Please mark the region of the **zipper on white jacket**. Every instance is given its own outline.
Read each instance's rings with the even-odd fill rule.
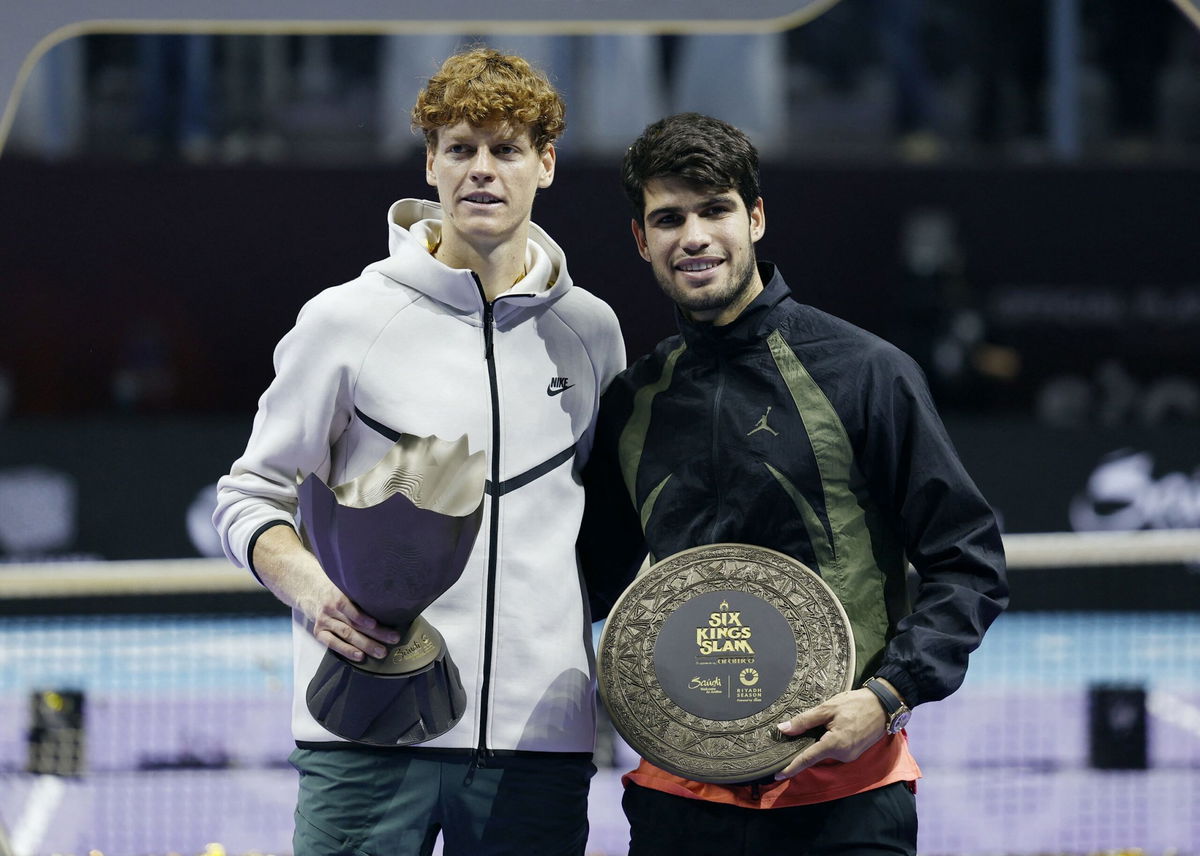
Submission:
[[[484,625],[484,648],[481,674],[480,705],[478,713],[479,737],[463,784],[469,785],[473,779],[475,769],[480,766],[486,767],[492,753],[487,744],[487,722],[489,714],[495,625],[495,607],[499,518],[498,514],[500,474],[499,460],[500,440],[500,423],[498,385],[493,346],[494,311],[493,302],[488,300],[478,276],[473,274],[484,304],[483,328],[485,349],[484,357],[487,364],[492,408],[491,512],[489,520],[489,537]]]

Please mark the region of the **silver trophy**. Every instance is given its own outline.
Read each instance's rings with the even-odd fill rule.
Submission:
[[[483,451],[468,455],[466,436],[452,442],[435,437],[402,436],[375,467],[350,482],[331,488],[313,474],[300,481],[298,493],[304,536],[328,576],[359,608],[401,633],[401,640],[387,649],[384,657],[353,662],[328,649],[307,689],[306,703],[313,716],[324,728],[346,739],[373,745],[406,745],[429,740],[453,728],[464,712],[467,697],[442,635],[420,614],[459,579],[466,565],[482,521],[486,465]]]

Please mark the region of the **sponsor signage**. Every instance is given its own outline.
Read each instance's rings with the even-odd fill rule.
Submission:
[[[1121,449],[1104,456],[1096,465],[1083,488],[1070,499],[1068,514],[1072,530],[1077,531],[1122,531],[1156,529],[1200,528],[1200,465],[1189,471],[1162,471],[1157,468],[1153,452],[1131,449]]]
[[[1123,531],[1200,528],[1200,424],[1186,423],[1149,427],[1060,429],[1029,420],[962,418],[947,420],[947,426],[969,472],[996,509],[1007,533]]]
[[[209,521],[215,500],[212,479],[226,471],[245,446],[248,420],[176,417],[151,420],[43,419],[13,421],[0,427],[0,511],[7,512],[0,530],[0,563],[70,558],[157,559],[222,555]],[[1061,430],[1027,420],[949,419],[946,426],[969,472],[998,512],[1006,534],[1082,531],[1159,530],[1200,527],[1200,425],[1119,431],[1114,429]],[[667,697],[682,710],[720,722],[757,709],[778,694],[779,676],[762,656],[762,641],[771,637],[780,617],[773,609],[723,588],[671,622],[666,641],[674,638],[679,671],[657,677]],[[1014,609],[1175,609],[1200,597],[1200,576],[1181,567],[1054,568],[1052,573],[1014,573]],[[43,485],[35,490],[29,479],[35,474]]]

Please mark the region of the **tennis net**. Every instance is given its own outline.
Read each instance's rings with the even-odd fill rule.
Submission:
[[[248,575],[217,560],[0,566],[0,827],[14,856],[61,854],[289,854],[296,779],[287,763],[292,680],[289,614]],[[944,854],[1200,854],[1200,532],[1008,536],[1014,602],[974,656],[964,686],[947,700],[919,707],[907,731],[925,775],[918,788],[921,856]],[[619,776],[635,759],[619,739],[606,732],[602,767],[592,786],[590,856],[623,855],[627,837],[619,806]]]

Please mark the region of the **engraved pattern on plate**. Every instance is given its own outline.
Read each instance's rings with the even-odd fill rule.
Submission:
[[[600,694],[618,732],[643,757],[665,770],[690,779],[721,783],[748,782],[774,774],[816,738],[782,736],[774,726],[783,718],[812,707],[851,687],[854,673],[854,648],[850,626],[840,602],[820,577],[795,559],[765,548],[739,544],[715,544],[686,550],[660,561],[641,574],[619,598],[602,632],[598,662]],[[793,632],[797,654],[796,672],[776,700],[754,715],[732,720],[711,720],[688,712],[671,700],[660,685],[654,666],[655,645],[664,622],[680,605],[703,593],[738,589],[771,604],[785,617]]]

